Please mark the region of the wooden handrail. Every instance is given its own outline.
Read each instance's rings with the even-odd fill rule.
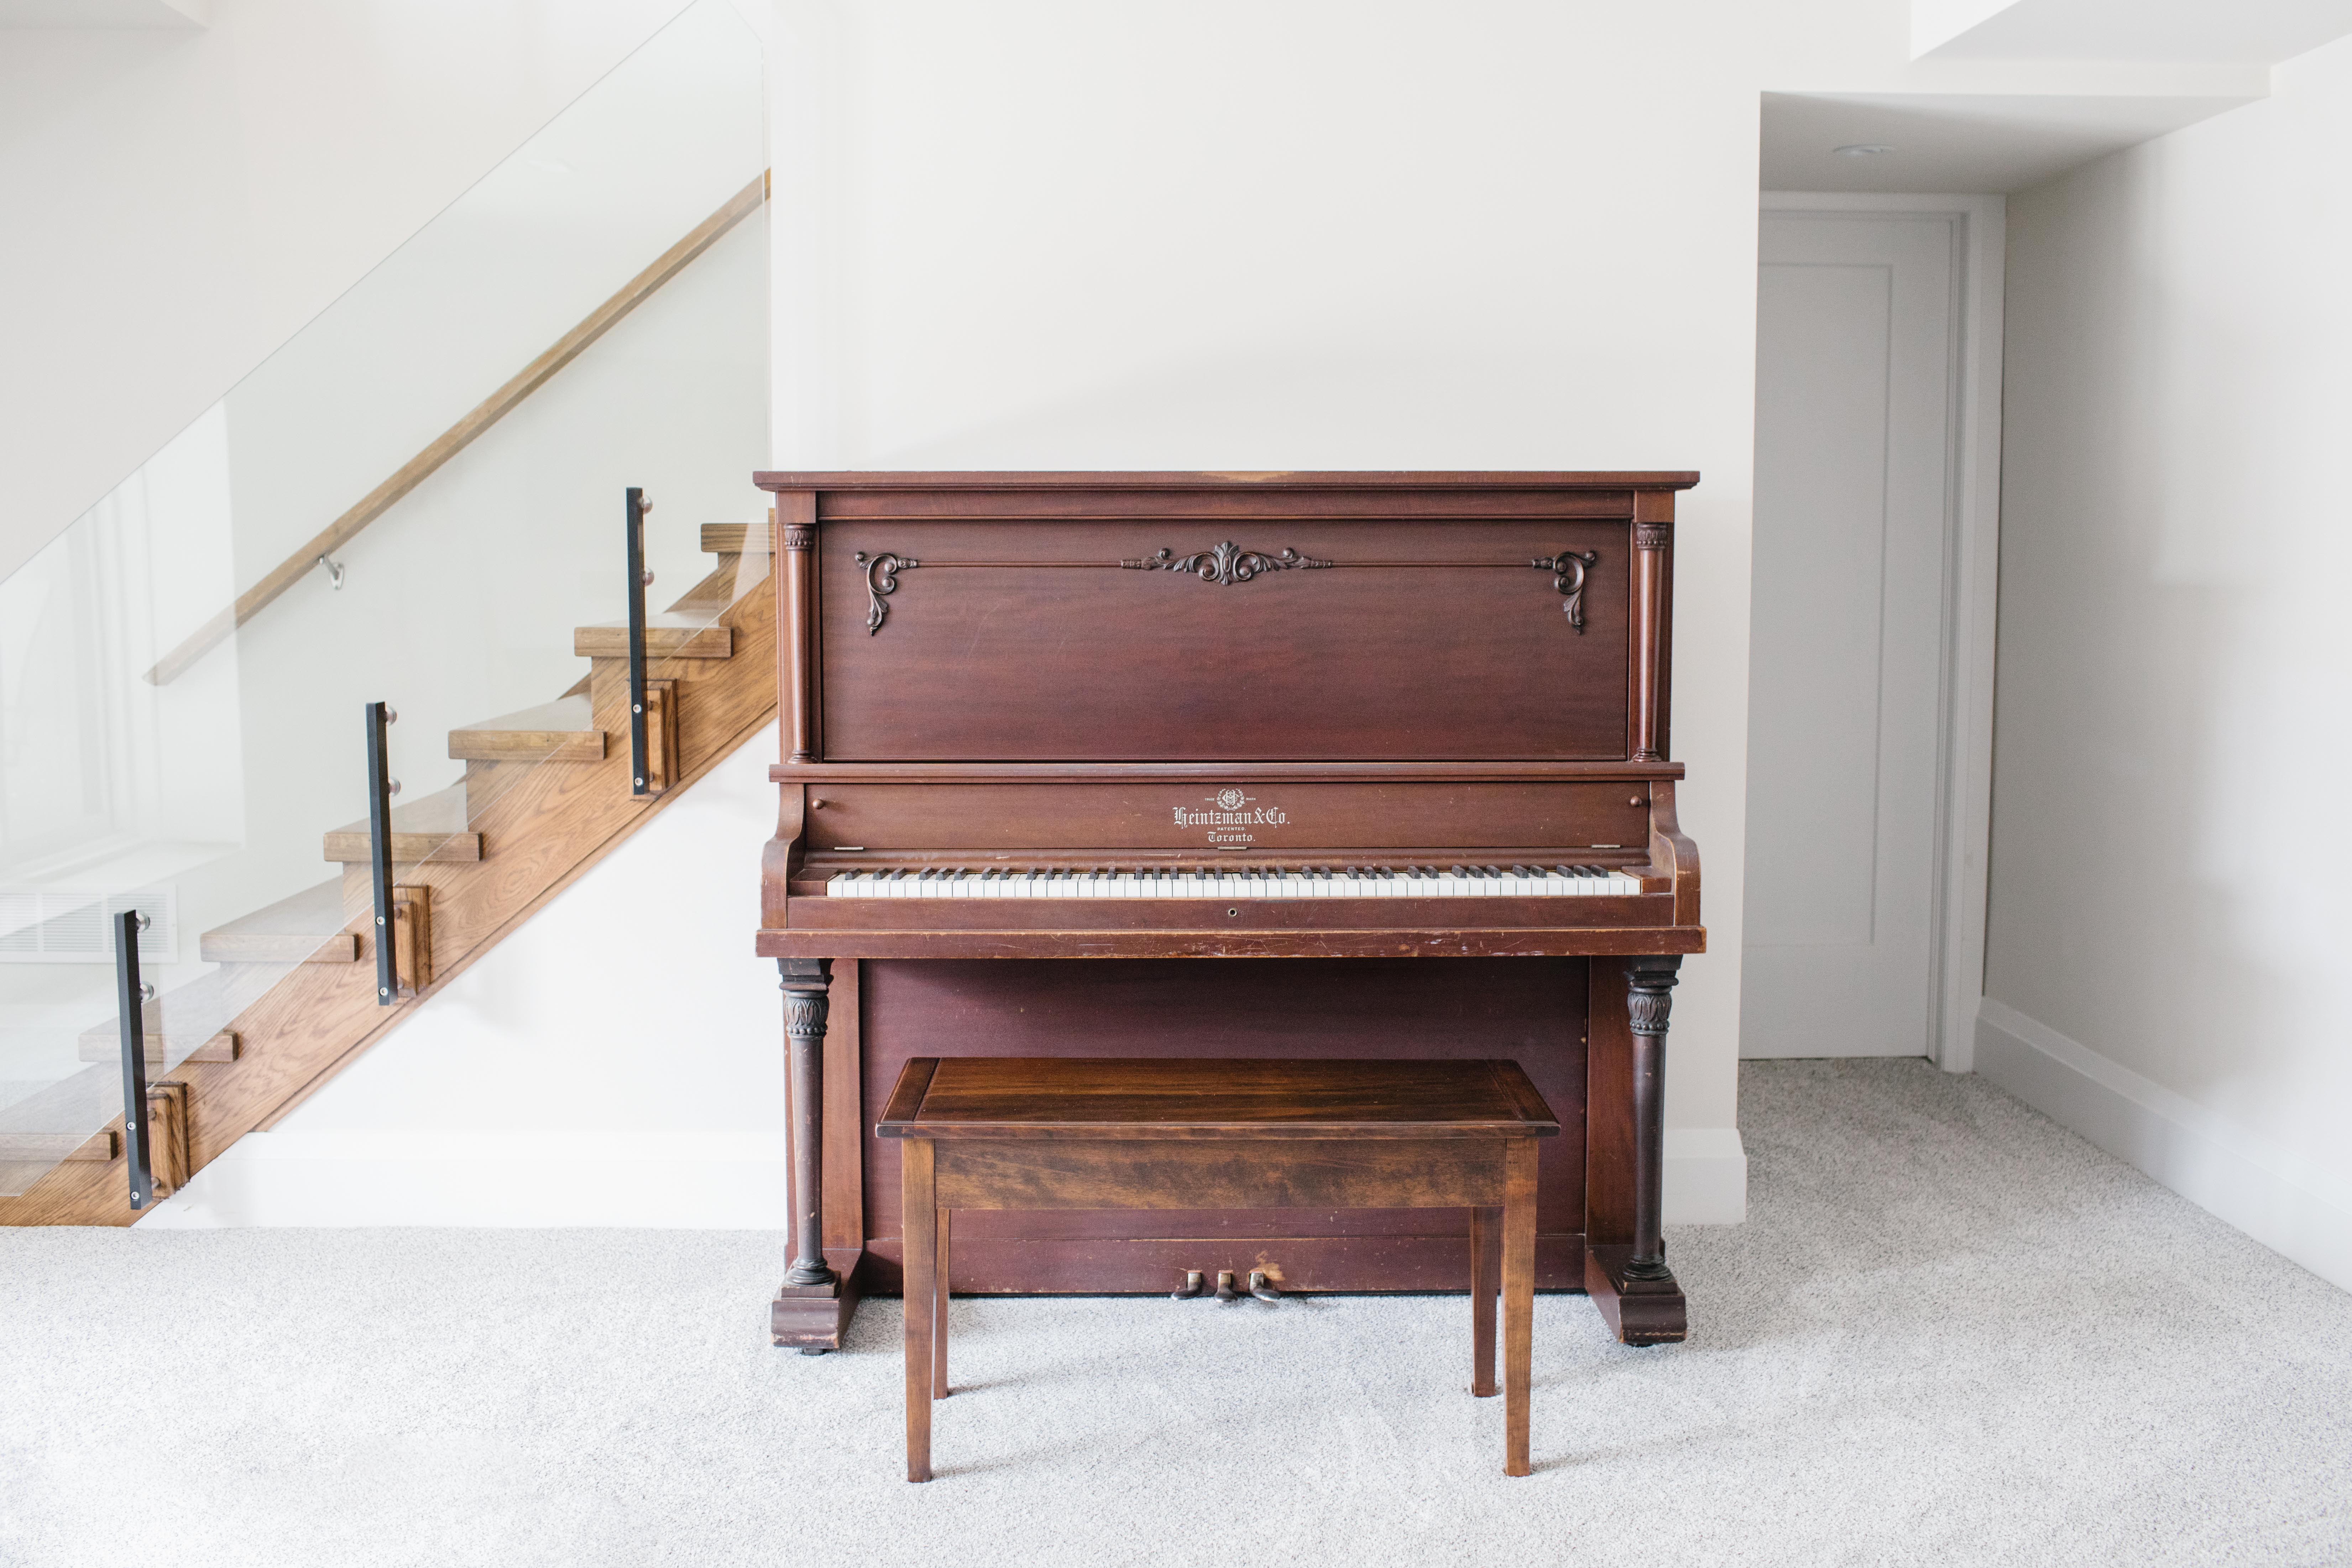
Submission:
[[[337,551],[529,396],[767,200],[769,175],[763,172],[521,371],[335,521],[163,657],[145,678],[157,686],[170,682],[314,568],[320,557]]]

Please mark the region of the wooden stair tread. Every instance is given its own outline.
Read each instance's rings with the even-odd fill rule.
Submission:
[[[344,909],[341,880],[340,877],[242,916],[199,937],[199,955],[203,962],[231,963],[352,963],[359,961],[359,934],[346,929],[350,919]]]
[[[772,552],[773,525],[765,521],[749,523],[708,522],[700,525],[700,548],[704,552],[714,553]]]
[[[428,860],[470,862],[482,859],[482,835],[468,830],[469,806],[467,784],[462,782],[410,801],[394,801],[392,809],[392,855],[395,864],[418,864]],[[324,858],[347,865],[368,863],[372,854],[368,822],[363,818],[324,834]]]
[[[394,832],[392,837],[392,858],[396,865],[411,865],[427,862],[477,862],[483,858],[481,834],[474,833]],[[324,836],[323,857],[327,861],[348,865],[369,863],[373,853],[369,830],[363,826],[331,831]]]
[[[110,1129],[93,1134],[0,1131],[0,1163],[24,1162],[46,1164],[68,1161],[110,1162],[119,1156],[118,1133]]]
[[[468,761],[590,762],[602,760],[606,753],[607,737],[594,723],[592,702],[584,689],[560,699],[450,731],[448,753],[452,759]]]
[[[246,1051],[235,1029],[217,1029],[186,1049],[187,1035],[148,1035],[147,1039],[147,1071],[163,1072],[165,1062],[233,1062]],[[122,1041],[110,1019],[102,1034],[95,1029],[74,1043],[74,1053],[85,1062],[108,1062],[122,1060]]]
[[[702,618],[665,614],[648,616],[646,641],[649,658],[725,659],[732,657],[733,635],[731,627]],[[575,654],[579,657],[627,658],[629,629],[625,622],[577,627],[575,631]]]
[[[237,1007],[234,991],[210,977],[147,1001],[141,1010],[151,1070],[159,1070],[163,1060],[235,1061],[241,1051],[236,1033],[209,1022],[235,1015]],[[119,1060],[120,1033],[118,1019],[110,1016],[85,1028],[76,1040],[79,1059],[90,1062]]]

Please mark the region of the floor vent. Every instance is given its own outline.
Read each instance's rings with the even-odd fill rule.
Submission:
[[[110,918],[133,907],[149,917],[149,925],[140,937],[139,952],[143,963],[173,963],[178,962],[175,890],[166,886],[108,894],[52,889],[0,889],[0,963],[112,963]]]

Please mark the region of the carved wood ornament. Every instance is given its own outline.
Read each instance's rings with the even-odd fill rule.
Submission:
[[[1235,585],[1288,570],[1359,569],[1475,570],[1508,564],[1491,562],[1341,562],[1306,556],[1291,546],[1274,550],[1244,549],[1230,540],[1181,556],[1164,547],[1147,557],[1105,562],[1041,562],[931,561],[932,568],[1004,570],[1108,569],[1164,572],[1190,575],[1214,585]],[[1585,628],[1582,602],[1591,570],[1601,560],[1599,552],[1564,552],[1528,562],[1533,569],[1554,573],[1554,590],[1562,596],[1562,611],[1569,624],[1580,636]],[[898,589],[898,574],[924,566],[923,561],[892,552],[856,552],[852,559],[864,569],[869,601],[868,636],[878,634],[889,614],[887,599]]]
[[[1158,570],[1193,574],[1206,582],[1228,585],[1249,581],[1262,574],[1294,569],[1318,569],[1333,567],[1334,562],[1304,556],[1288,547],[1271,552],[1240,549],[1229,540],[1208,550],[1176,558],[1166,547],[1149,558],[1119,561],[1121,570]]]

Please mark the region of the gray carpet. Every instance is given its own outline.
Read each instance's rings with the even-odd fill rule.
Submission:
[[[0,1562],[14,1567],[413,1564],[1254,1563],[2324,1564],[2352,1561],[2352,1300],[1981,1084],[1906,1062],[1750,1064],[1741,1110],[1752,1169],[1750,1223],[1671,1236],[1696,1326],[1686,1346],[1634,1352],[1610,1343],[1581,1296],[1538,1299],[1532,1479],[1500,1476],[1501,1403],[1466,1394],[1467,1307],[1459,1298],[1337,1299],[1265,1305],[1096,1299],[955,1302],[956,1394],[938,1410],[936,1483],[903,1483],[896,1301],[868,1303],[848,1354],[810,1359],[769,1349],[761,1331],[780,1246],[772,1235],[621,1231],[0,1232]]]

